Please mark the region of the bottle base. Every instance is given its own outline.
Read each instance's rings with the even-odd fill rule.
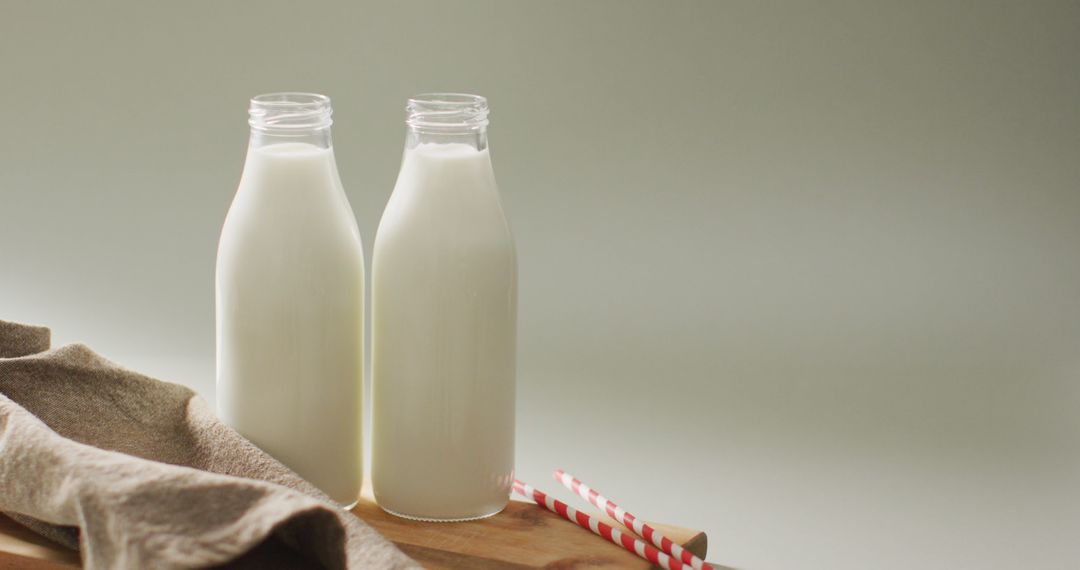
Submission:
[[[359,502],[359,497],[351,503],[347,505],[340,503],[335,501],[334,504],[347,511],[350,511],[357,506]]]
[[[440,518],[426,517],[396,512],[380,505],[381,509],[386,512],[397,517],[409,520],[424,522],[448,523],[474,521],[489,518],[496,515],[505,509],[505,505],[494,511],[486,514],[455,518]]]

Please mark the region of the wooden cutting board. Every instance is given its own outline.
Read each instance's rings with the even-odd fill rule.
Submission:
[[[429,569],[507,569],[552,568],[567,570],[582,568],[595,569],[647,569],[649,564],[632,554],[532,503],[512,501],[502,513],[483,520],[459,523],[425,523],[406,520],[385,513],[374,502],[367,488],[353,512],[398,545],[405,553]],[[0,514],[0,570],[69,570],[80,565],[78,553],[59,547]],[[707,539],[703,532],[663,524],[649,523],[702,558],[706,555]]]

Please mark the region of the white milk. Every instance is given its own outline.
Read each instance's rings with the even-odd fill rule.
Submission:
[[[496,513],[506,506],[513,477],[517,275],[514,244],[501,208],[488,151],[465,144],[426,144],[406,150],[397,183],[378,227],[373,262],[373,485],[377,503],[389,512],[414,518],[445,520],[476,518]]]
[[[217,259],[217,397],[219,414],[227,424],[345,506],[356,502],[362,479],[361,435],[362,345],[364,266],[359,231],[338,175],[332,150],[307,143],[289,142],[250,148],[239,187],[222,230]]]

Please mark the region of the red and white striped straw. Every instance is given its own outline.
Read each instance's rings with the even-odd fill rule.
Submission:
[[[599,520],[595,517],[579,511],[558,500],[554,499],[519,480],[515,480],[513,486],[514,491],[521,495],[531,499],[539,505],[580,526],[634,553],[655,565],[670,570],[685,570],[686,566],[678,560],[660,551],[654,547]]]
[[[605,512],[613,519],[623,524],[635,533],[649,541],[661,550],[697,570],[713,570],[711,566],[678,544],[664,536],[660,532],[637,518],[611,501],[561,469],[556,469],[554,473],[554,478],[567,488]]]

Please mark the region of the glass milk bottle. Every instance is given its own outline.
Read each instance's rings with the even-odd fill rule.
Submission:
[[[352,505],[358,499],[362,478],[361,424],[364,261],[358,227],[339,178],[331,142],[331,104],[326,96],[302,93],[276,93],[253,98],[250,108],[251,139],[240,183],[225,221],[219,244],[216,275],[217,399],[218,412],[224,422],[343,505]]]
[[[513,479],[517,278],[515,247],[499,199],[487,144],[488,106],[483,96],[429,93],[409,99],[405,150],[397,182],[379,224],[373,256],[373,434],[372,481],[376,501],[386,511],[408,518],[439,521],[468,520],[492,515],[505,508]]]

